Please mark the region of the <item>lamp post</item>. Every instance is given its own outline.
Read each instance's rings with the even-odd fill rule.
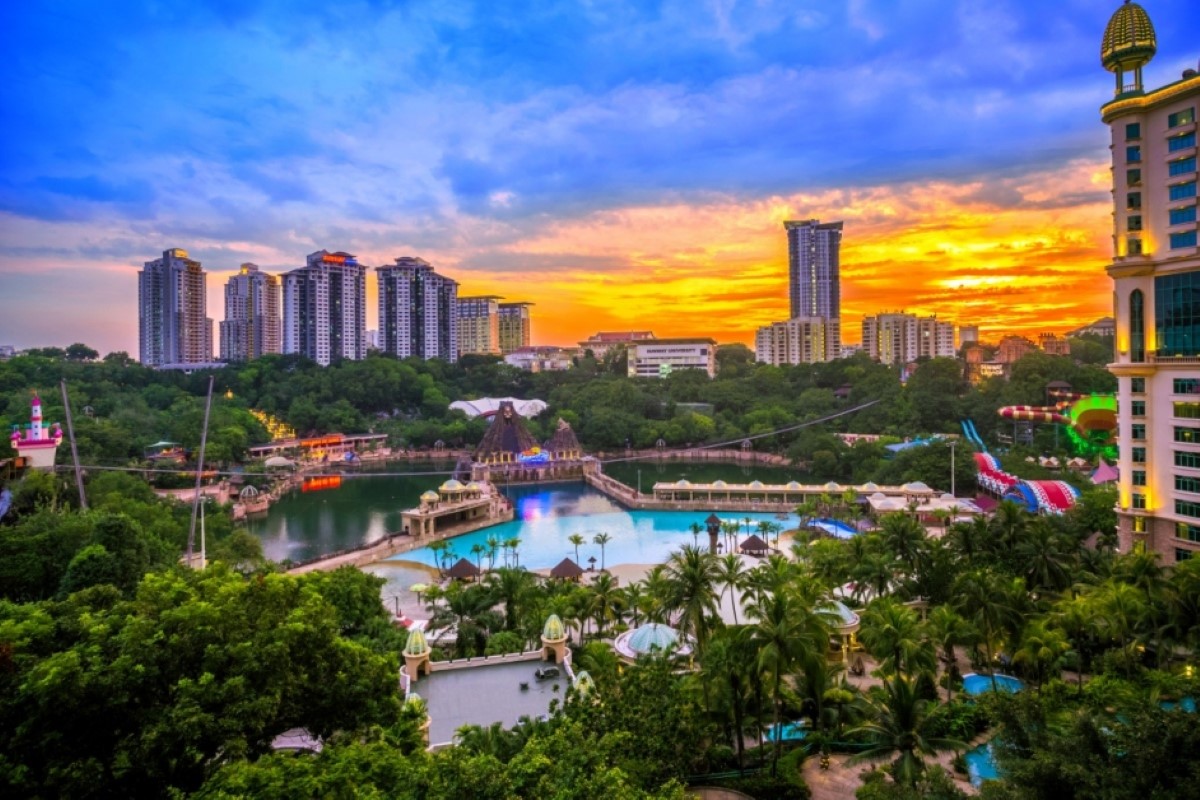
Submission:
[[[639,468],[637,471],[637,488],[639,499],[641,494],[641,471]]]

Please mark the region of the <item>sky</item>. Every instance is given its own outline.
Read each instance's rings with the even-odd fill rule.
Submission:
[[[703,335],[750,343],[756,327],[787,318],[786,219],[843,220],[842,301],[844,339],[855,341],[863,314],[902,310],[981,327],[984,337],[1074,328],[1111,312],[1109,136],[1097,109],[1112,96],[1113,79],[1099,64],[1099,41],[1117,0],[819,0],[518,3],[265,0],[49,1],[5,4],[0,17],[10,43],[0,68],[0,343],[26,347],[83,341],[102,351],[137,351],[137,270],[169,247],[183,247],[208,270],[208,315],[223,318],[223,283],[245,261],[275,273],[298,267],[316,250],[349,251],[371,266],[419,255],[460,283],[460,292],[533,302],[533,342],[570,345],[599,330],[650,329],[660,336]],[[1144,0],[1158,35],[1158,55],[1145,71],[1149,88],[1169,83],[1200,58],[1200,6],[1193,0]],[[367,327],[377,324],[372,275]]]

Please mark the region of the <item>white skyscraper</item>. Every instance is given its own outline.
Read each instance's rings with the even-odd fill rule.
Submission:
[[[360,265],[354,255],[343,252],[330,253],[322,249],[307,256],[307,266],[287,273],[283,276],[283,353],[303,355],[326,367],[335,359],[363,359],[366,355],[365,281],[366,267]]]
[[[457,282],[435,272],[432,265],[419,257],[398,257],[394,264],[378,267],[380,344],[382,350],[402,358],[414,356],[423,359],[440,359],[454,363],[458,357]]]
[[[199,261],[191,260],[186,250],[174,248],[164,252],[161,258],[145,263],[139,274],[139,351],[141,363],[150,366],[208,363],[212,361],[212,321],[206,315],[206,276]]]

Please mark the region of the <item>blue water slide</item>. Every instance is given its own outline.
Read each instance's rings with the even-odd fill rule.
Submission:
[[[982,452],[987,452],[987,448],[982,441],[972,420],[968,419],[963,419],[961,424],[964,435],[970,443]]]

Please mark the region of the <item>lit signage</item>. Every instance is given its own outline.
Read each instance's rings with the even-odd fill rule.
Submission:
[[[342,480],[341,476],[319,476],[305,479],[301,488],[303,492],[310,492],[328,490],[340,488]]]
[[[355,257],[330,254],[326,254],[322,258],[323,263],[342,264],[353,266],[357,266],[358,263]]]

